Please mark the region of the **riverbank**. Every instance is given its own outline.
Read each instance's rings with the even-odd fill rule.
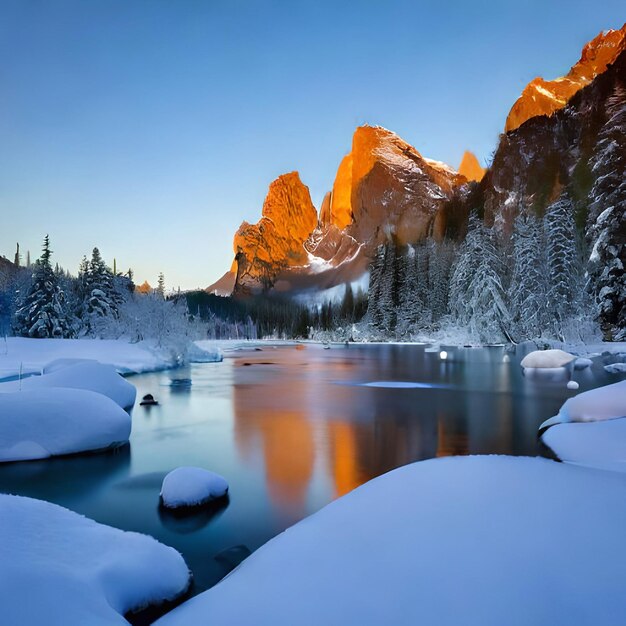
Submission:
[[[190,342],[186,352],[181,353],[170,348],[158,345],[156,341],[150,340],[133,343],[124,338],[113,340],[87,339],[35,339],[19,337],[7,337],[0,341],[0,381],[41,373],[46,365],[58,359],[90,359],[114,366],[119,373],[124,375],[144,373],[163,370],[178,366],[185,362],[211,362],[221,360],[222,356],[215,342]]]

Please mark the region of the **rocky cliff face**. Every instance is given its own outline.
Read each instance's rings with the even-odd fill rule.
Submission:
[[[235,290],[245,294],[272,288],[280,272],[292,266],[299,266],[307,264],[309,258],[303,244],[310,236],[317,225],[317,212],[311,200],[309,189],[301,181],[298,172],[292,172],[281,176],[271,183],[263,207],[261,220],[256,224],[243,223],[237,232],[234,239],[235,260],[237,265]]]
[[[506,120],[505,131],[508,132],[516,129],[530,118],[542,115],[551,115],[556,111],[564,107],[572,96],[606,70],[608,65],[614,62],[621,52],[626,49],[626,24],[619,30],[609,30],[600,34],[584,46],[580,60],[571,69],[567,75],[553,80],[547,81],[540,77],[536,78],[527,85],[519,98],[513,106]]]
[[[480,200],[474,200],[475,205],[484,207],[485,222],[495,225],[510,233],[513,218],[522,210],[542,215],[546,207],[564,193],[570,197],[575,208],[579,227],[584,227],[590,202],[589,193],[596,177],[592,171],[591,159],[597,147],[600,130],[607,121],[606,107],[615,90],[626,84],[626,50],[615,59],[613,64],[589,85],[576,93],[566,106],[549,117],[537,115],[501,138],[491,167],[479,187]]]
[[[344,230],[356,240],[372,248],[393,233],[402,244],[419,240],[432,233],[436,217],[441,207],[451,196],[454,188],[466,182],[465,178],[444,164],[424,158],[417,150],[390,131],[380,127],[362,126],[354,133],[351,152],[341,161],[330,198],[329,221],[338,228]]]

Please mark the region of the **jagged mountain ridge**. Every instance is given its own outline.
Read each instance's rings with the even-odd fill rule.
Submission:
[[[231,270],[206,290],[225,296],[230,290],[237,294],[251,294],[269,291],[299,291],[311,289],[324,289],[355,280],[364,274],[373,250],[392,234],[405,244],[428,236],[441,237],[445,230],[440,211],[452,197],[457,189],[468,182],[467,178],[445,164],[425,158],[413,147],[383,127],[365,125],[354,132],[351,151],[340,163],[332,190],[325,196],[318,216],[307,189],[296,172],[282,175],[271,184],[263,206],[262,219],[256,224],[243,223],[234,238],[235,259]]]
[[[579,90],[587,85],[597,76],[606,70],[626,48],[626,23],[621,29],[602,32],[584,46],[580,59],[570,70],[566,76],[547,81],[540,77],[535,78],[527,85],[507,116],[505,131],[509,132],[517,128],[529,119],[541,115],[550,115],[564,107],[567,103]]]

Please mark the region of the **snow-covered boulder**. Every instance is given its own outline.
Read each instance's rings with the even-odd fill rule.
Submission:
[[[571,362],[576,360],[575,356],[559,349],[550,349],[548,350],[538,350],[531,352],[524,357],[521,362],[521,366],[525,368],[538,369],[549,369],[560,368],[568,366]]]
[[[59,455],[104,449],[116,445],[127,442],[131,431],[131,417],[108,397],[96,392],[78,389],[40,388],[11,393],[0,393],[0,461],[34,460]]]
[[[574,364],[574,368],[577,370],[583,370],[589,367],[593,364],[592,360],[589,358],[584,357],[580,357],[575,360]]]
[[[614,363],[603,366],[606,372],[611,374],[626,373],[626,363]]]
[[[556,416],[545,421],[540,428],[542,441],[563,461],[607,469],[626,471],[626,381],[617,383],[588,391],[566,401]]]
[[[626,475],[596,471],[542,459],[489,456],[445,458],[407,465],[365,484],[270,541],[214,587],[182,604],[156,622],[158,626],[232,626],[251,623],[257,626],[300,626],[354,624],[362,626],[433,624],[439,626],[518,626],[560,624],[591,624],[601,626],[626,623],[626,602],[622,582],[626,576],[626,542],[622,541],[626,522]]]
[[[213,472],[197,467],[186,466],[177,468],[166,475],[162,483],[161,496],[164,507],[171,508],[190,507],[204,504],[214,499],[224,497],[228,491],[228,484],[225,478]]]
[[[59,506],[35,499],[0,494],[0,623],[8,625],[45,625],[52,626],[85,625],[93,626],[129,624],[122,616],[127,612],[178,597],[188,587],[190,575],[182,556],[174,549],[161,544],[151,537],[132,532],[124,532],[95,522]]]
[[[96,392],[106,396],[125,409],[133,406],[136,398],[136,388],[119,374],[112,365],[104,364],[89,360],[82,360],[74,361],[70,360],[64,363],[56,361],[52,366],[51,371],[40,376],[32,376],[19,382],[15,381],[0,383],[0,394],[4,392],[13,392],[19,390],[31,390],[47,388],[61,388],[82,389]]]

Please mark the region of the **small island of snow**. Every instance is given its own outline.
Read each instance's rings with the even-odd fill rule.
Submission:
[[[213,472],[197,467],[185,467],[177,468],[166,475],[162,483],[161,496],[164,507],[171,508],[192,507],[205,504],[212,500],[224,497],[228,491],[228,484],[225,478]]]

